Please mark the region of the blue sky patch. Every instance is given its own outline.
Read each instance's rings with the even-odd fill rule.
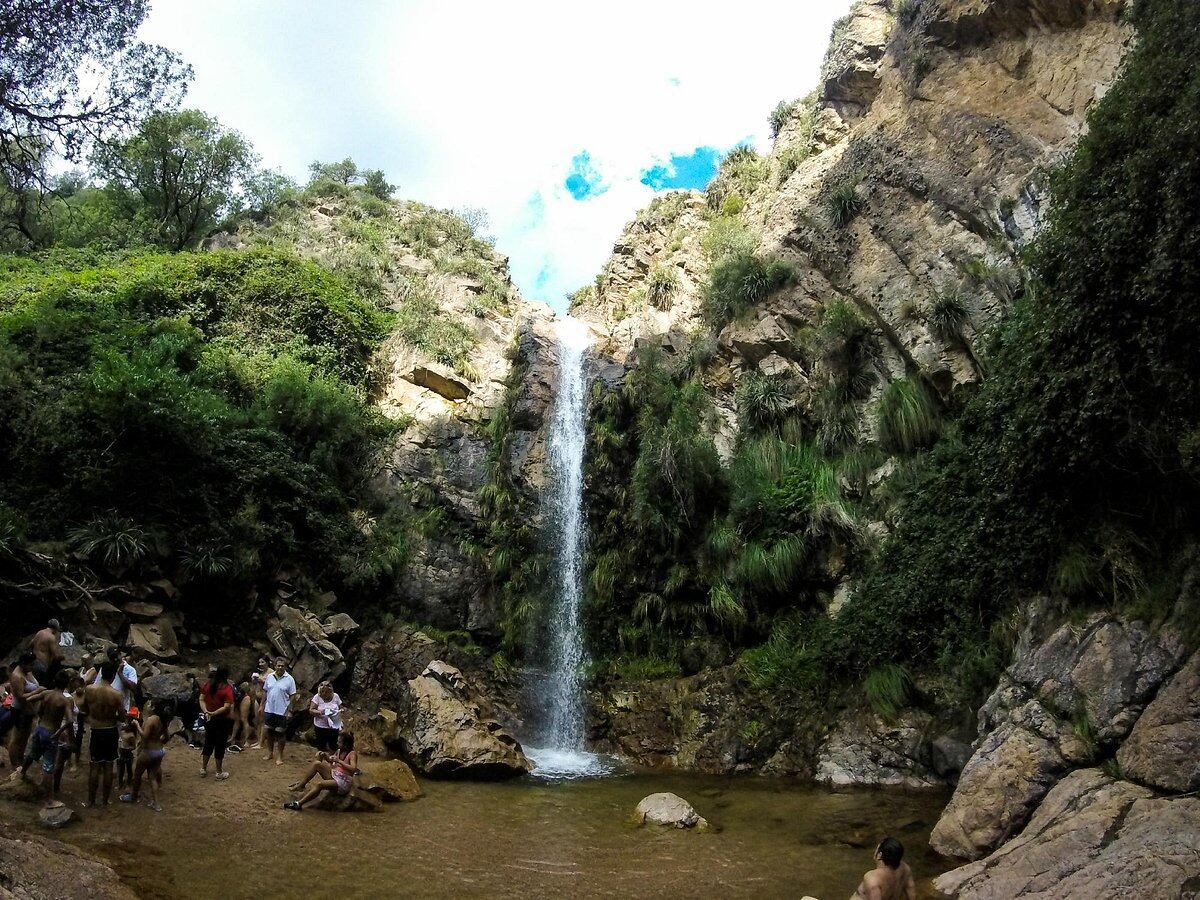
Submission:
[[[581,151],[572,158],[570,173],[564,182],[564,186],[575,200],[581,201],[603,193],[609,188],[603,182],[600,174],[591,161],[590,154],[586,151]]]
[[[714,146],[697,147],[690,155],[671,155],[667,163],[660,163],[643,170],[640,181],[655,190],[680,189],[704,189],[716,174],[722,154]]]

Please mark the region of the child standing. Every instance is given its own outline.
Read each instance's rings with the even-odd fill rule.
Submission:
[[[131,786],[133,781],[133,770],[135,750],[138,738],[138,729],[137,724],[139,713],[137,706],[132,706],[128,712],[120,730],[117,768],[118,772],[118,792],[123,791],[127,784]]]

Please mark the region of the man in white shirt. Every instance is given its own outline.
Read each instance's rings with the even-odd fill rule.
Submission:
[[[286,670],[286,661],[282,658],[275,658],[274,669],[264,680],[264,723],[266,731],[268,753],[263,760],[269,760],[274,757],[276,746],[278,749],[278,758],[275,765],[282,765],[286,740],[286,730],[291,700],[297,689],[294,679]]]
[[[106,657],[117,667],[117,674],[109,685],[123,694],[123,705],[126,712],[130,709],[133,703],[133,691],[138,685],[138,675],[136,670],[127,660],[124,655],[117,647],[113,646],[106,651]],[[100,667],[97,663],[84,676],[85,684],[99,684],[103,681],[100,671]]]

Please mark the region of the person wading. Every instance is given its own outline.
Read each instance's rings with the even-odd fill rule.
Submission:
[[[125,712],[123,693],[111,686],[117,675],[117,663],[109,660],[100,667],[99,682],[86,686],[80,708],[87,714],[91,727],[89,746],[90,765],[88,784],[88,807],[96,806],[97,787],[103,781],[103,803],[107,806],[111,798],[114,764],[118,756],[119,739],[118,726]]]
[[[283,765],[289,712],[291,699],[297,691],[295,680],[286,670],[285,659],[277,658],[274,663],[274,670],[264,678],[264,724],[266,731],[268,753],[263,760],[271,760],[278,748],[277,765]]]
[[[909,866],[902,862],[904,848],[898,840],[888,837],[879,844],[875,852],[876,867],[865,874],[856,892],[851,896],[851,900],[916,900],[917,894],[914,880]]]
[[[205,736],[200,777],[207,777],[210,757],[216,757],[216,778],[222,780],[227,779],[230,773],[223,771],[223,763],[230,736],[234,725],[234,693],[229,681],[229,672],[227,667],[218,667],[200,690],[202,713],[205,719]]]

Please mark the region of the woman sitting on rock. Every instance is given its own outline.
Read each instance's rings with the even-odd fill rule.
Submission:
[[[306,805],[315,801],[323,791],[332,791],[339,795],[347,795],[353,786],[353,778],[361,772],[357,766],[358,757],[354,747],[354,737],[352,732],[342,732],[338,738],[338,751],[332,756],[324,752],[318,753],[318,760],[311,765],[304,779],[291,785],[289,789],[296,792],[308,789],[299,800],[291,800],[284,804],[285,808],[300,812]],[[321,777],[309,788],[309,782],[319,776]]]

